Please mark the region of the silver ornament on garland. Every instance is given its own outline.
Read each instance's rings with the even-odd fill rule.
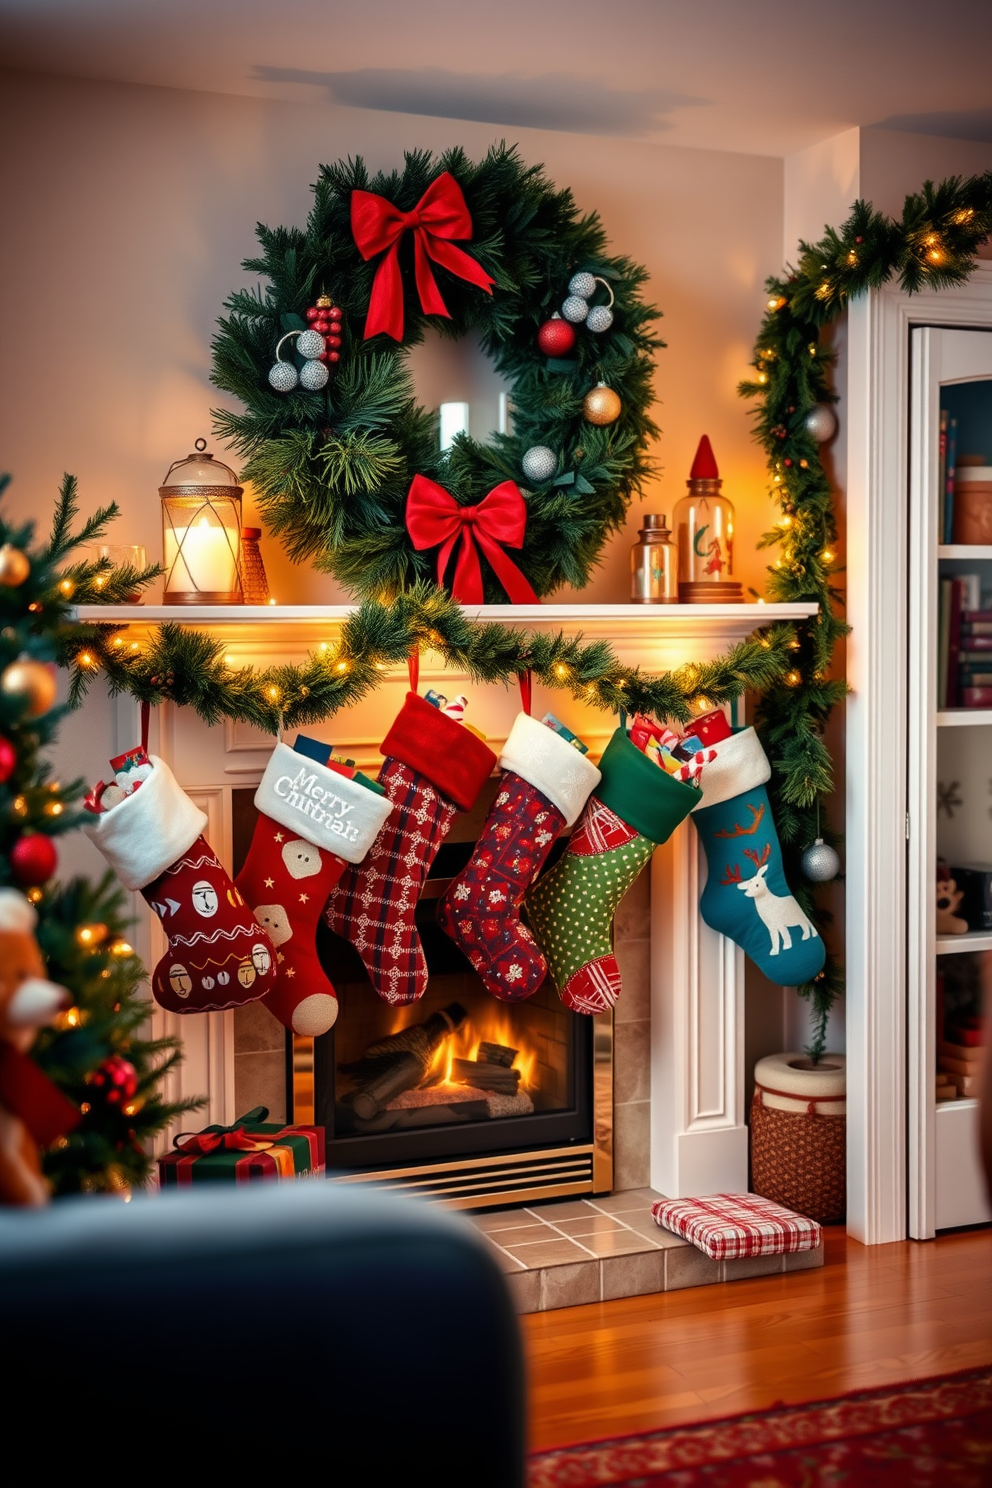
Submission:
[[[297,352],[306,359],[316,359],[322,356],[326,349],[324,336],[311,328],[298,334],[296,345]]]
[[[609,307],[604,305],[591,307],[586,317],[585,324],[590,331],[599,334],[604,332],[612,326],[613,320],[613,313]]]
[[[595,291],[596,277],[589,272],[581,271],[571,277],[568,287],[570,295],[588,300]]]
[[[315,360],[307,360],[300,372],[299,377],[301,385],[308,390],[317,391],[323,388],[329,380],[329,370],[322,362]]]
[[[803,422],[805,431],[816,443],[823,443],[832,438],[838,427],[837,417],[829,404],[817,403],[805,417]]]
[[[535,446],[528,449],[524,454],[521,462],[523,473],[529,480],[539,483],[547,481],[555,474],[558,464],[557,455],[547,446]]]
[[[271,368],[268,375],[268,381],[274,390],[285,393],[295,389],[299,380],[295,366],[290,363],[279,360]]]
[[[801,866],[806,877],[811,881],[816,883],[832,881],[840,871],[840,859],[836,851],[821,838],[817,837],[812,845],[802,853]]]
[[[589,308],[588,302],[582,297],[575,295],[570,295],[564,302],[562,306],[562,313],[565,319],[576,324],[585,321]]]

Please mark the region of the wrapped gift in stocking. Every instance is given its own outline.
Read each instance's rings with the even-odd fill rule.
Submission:
[[[88,821],[84,827],[128,891],[139,891],[161,919],[170,947],[152,974],[152,990],[156,1000],[169,1011],[180,1013],[215,1011],[248,1003],[270,992],[277,972],[273,947],[202,834],[208,820],[189,798],[163,761],[152,755],[148,772],[137,787]]]
[[[715,759],[705,765],[701,779],[701,797],[693,811],[693,820],[705,847],[708,866],[708,878],[700,900],[700,912],[707,925],[734,940],[770,980],[782,985],[800,985],[813,979],[823,966],[825,955],[823,940],[790,891],[784,875],[781,851],[765,786],[772,771],[754,729],[749,727],[714,744]]]
[[[338,1004],[334,990],[317,957],[315,938],[316,926],[329,894],[349,865],[361,862],[392,811],[391,802],[366,785],[279,742],[273,752],[253,801],[259,813],[249,855],[235,883],[274,942],[277,956],[276,985],[264,998],[267,1006],[289,1030],[304,1036],[317,1036],[329,1030],[337,1018]]]
[[[547,725],[521,712],[517,717],[499,761],[503,774],[484,828],[469,863],[453,881],[438,906],[438,921],[467,957],[492,995],[510,1002],[530,997],[542,983],[548,969],[529,929],[520,920],[520,907],[526,890],[539,873],[557,836],[574,824],[589,795],[601,780],[600,771],[573,745]]]
[[[549,971],[565,1005],[577,1012],[592,1014],[606,1011],[616,1003],[622,984],[612,945],[612,923],[619,902],[635,881],[659,844],[664,842],[699,801],[698,789],[671,776],[639,750],[620,727],[613,735],[600,761],[601,781],[588,801],[562,858],[525,896],[525,908],[537,941],[547,960]]]
[[[419,893],[457,809],[470,810],[497,760],[483,741],[463,724],[411,692],[381,747],[385,760],[378,778],[395,812],[363,862],[344,873],[327,904],[326,921],[331,929],[351,942],[360,955],[378,995],[390,1004],[408,1004],[423,996],[429,973],[414,918]]]

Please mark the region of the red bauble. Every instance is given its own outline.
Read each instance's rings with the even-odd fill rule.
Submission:
[[[326,338],[328,348],[333,349],[338,349],[341,345],[341,337],[337,335],[331,334]]]
[[[327,312],[330,319],[340,319],[342,314],[341,309],[335,306],[331,306]]]
[[[326,319],[322,318],[314,322],[313,327],[319,334],[326,336],[330,330],[329,322]]]
[[[322,311],[316,307],[309,307],[306,312],[306,319],[311,322],[316,320],[322,316]]]
[[[576,332],[572,324],[562,318],[556,317],[541,326],[537,338],[539,347],[546,356],[553,358],[563,356],[572,350],[576,341]]]
[[[4,783],[9,779],[17,765],[17,755],[14,745],[8,740],[0,735],[0,784]]]
[[[35,833],[19,839],[10,851],[10,865],[16,881],[27,887],[37,887],[47,882],[54,874],[58,862],[56,849],[51,839],[42,833]]]
[[[340,352],[334,350],[327,352],[327,360],[331,363],[337,363],[340,359]]]
[[[138,1086],[138,1076],[135,1067],[123,1057],[115,1054],[105,1059],[89,1077],[87,1083],[94,1092],[99,1092],[106,1104],[120,1106],[131,1100],[135,1096]]]

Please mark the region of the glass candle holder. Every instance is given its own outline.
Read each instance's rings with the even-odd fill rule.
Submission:
[[[679,564],[678,550],[671,540],[671,530],[667,527],[665,515],[645,514],[638,541],[631,549],[631,600],[636,603],[677,603],[679,598],[678,586]]]
[[[166,569],[163,602],[167,604],[242,604],[242,490],[233,471],[206,451],[204,439],[198,439],[195,452],[171,466],[159,491],[162,504],[163,532],[163,565]]]
[[[679,559],[679,596],[682,603],[743,603],[742,585],[733,579],[734,506],[721,492],[722,483],[708,438],[703,435],[687,483],[687,494],[676,504],[673,516]]]

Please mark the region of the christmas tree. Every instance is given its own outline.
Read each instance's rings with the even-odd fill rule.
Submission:
[[[114,505],[102,509],[73,532],[77,512],[75,479],[66,475],[60,490],[50,539],[37,546],[33,524],[10,525],[1,502],[10,478],[0,475],[0,885],[21,888],[39,913],[38,938],[51,979],[68,989],[73,1003],[38,1039],[31,1056],[84,1115],[76,1129],[43,1154],[43,1165],[56,1194],[84,1191],[126,1193],[146,1180],[151,1168],[147,1141],[197,1102],[166,1102],[161,1095],[162,1079],[182,1056],[177,1040],[141,1037],[149,1006],[140,991],[146,973],[127,940],[123,894],[109,873],[95,885],[78,878],[60,887],[55,880],[58,856],[54,839],[79,825],[84,782],[59,783],[44,756],[73,702],[57,706],[56,663],[71,660],[86,670],[85,632],[68,619],[69,602],[125,600],[156,575],[157,569],[114,568],[107,559],[72,558],[84,544],[94,544],[118,512]]]

